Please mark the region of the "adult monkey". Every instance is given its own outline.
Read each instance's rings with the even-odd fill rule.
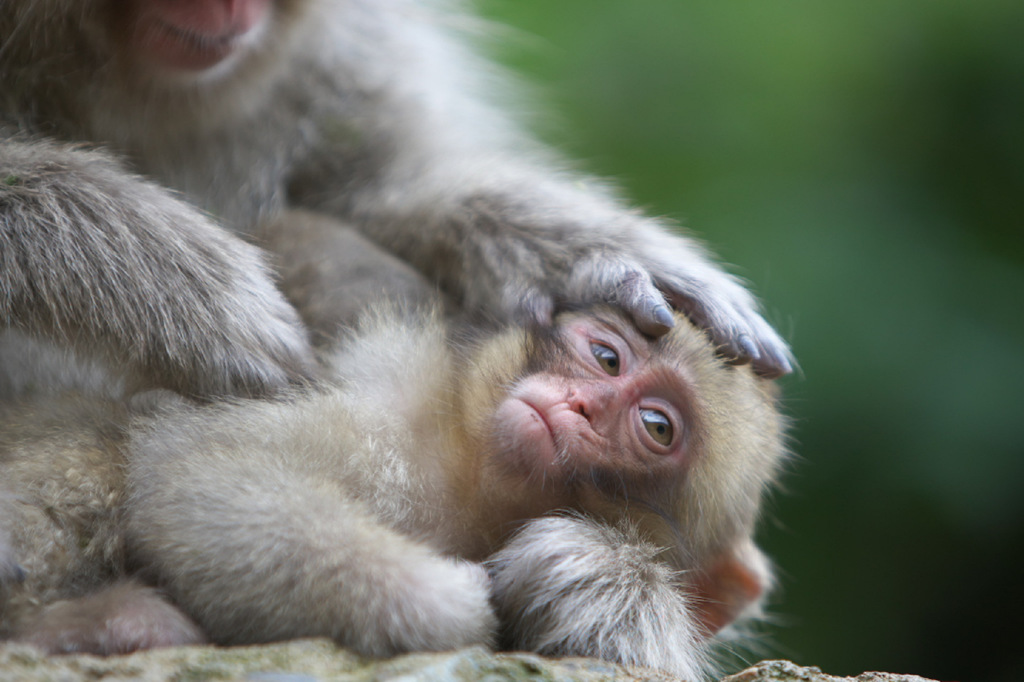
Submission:
[[[245,236],[286,207],[312,207],[342,219],[440,284],[459,306],[520,320],[547,320],[560,304],[606,300],[625,308],[643,332],[659,335],[674,323],[665,299],[708,330],[724,353],[770,377],[791,371],[787,346],[761,318],[748,291],[710,262],[698,246],[621,206],[602,190],[560,170],[478,95],[481,70],[444,28],[452,14],[443,4],[408,0],[40,0],[0,5],[0,318],[7,328],[0,391],[9,396],[27,388],[80,382],[79,375],[39,349],[41,337],[74,348],[80,357],[112,360],[97,376],[120,371],[130,386],[167,386],[190,394],[260,393],[311,374],[308,348],[291,310],[280,301],[253,253],[219,226]],[[82,150],[81,143],[103,145],[107,152]]]

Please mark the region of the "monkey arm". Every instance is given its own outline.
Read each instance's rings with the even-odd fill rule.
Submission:
[[[539,153],[535,159],[517,149],[533,145],[521,140],[498,142],[473,136],[474,122],[439,121],[417,111],[415,131],[380,136],[397,140],[373,181],[351,194],[340,194],[329,185],[344,182],[345,164],[321,159],[332,152],[329,144],[320,150],[315,173],[307,173],[305,202],[351,221],[377,243],[416,266],[464,306],[517,320],[549,320],[552,310],[567,303],[609,302],[626,309],[643,331],[657,336],[673,325],[667,305],[677,307],[706,329],[727,355],[752,363],[759,373],[773,378],[793,370],[789,347],[762,317],[757,303],[746,287],[716,264],[696,241],[673,232],[667,226],[627,208],[596,182],[559,171]]]
[[[704,648],[691,604],[668,567],[654,558],[657,549],[634,537],[630,529],[617,529],[580,517],[547,517],[528,522],[506,546],[486,561],[492,577],[493,600],[501,625],[503,645],[551,655],[575,655],[592,656],[665,670],[687,679],[700,679],[705,660]]]
[[[625,309],[646,334],[661,335],[672,323],[666,301],[706,329],[727,355],[752,363],[759,373],[772,378],[792,371],[789,347],[760,315],[756,300],[740,282],[715,265],[699,244],[612,202],[595,187],[587,188],[536,172],[509,178],[500,190],[484,187],[449,206],[439,201],[414,218],[432,227],[416,234],[435,235],[434,241],[421,244],[401,254],[462,296],[467,307],[503,310],[515,318],[548,318],[553,308],[569,303],[610,302]],[[391,247],[400,250],[410,242],[407,228]]]
[[[158,582],[215,642],[239,644],[323,635],[367,655],[382,656],[417,650],[439,650],[492,641],[495,619],[489,603],[488,576],[481,566],[446,558],[380,523],[333,479],[332,467],[344,466],[329,454],[317,454],[307,470],[302,461],[329,427],[324,424],[304,438],[291,431],[284,446],[273,432],[288,429],[296,414],[285,406],[249,402],[212,423],[200,415],[159,424],[132,440],[128,518],[130,555],[147,567]],[[330,433],[333,449],[346,446],[335,431]]]
[[[645,333],[663,334],[672,323],[666,303],[678,308],[707,330],[726,354],[752,363],[759,373],[773,377],[792,371],[789,347],[763,318],[750,291],[715,263],[698,243],[627,207],[599,182],[565,170],[566,164],[520,131],[507,114],[507,104],[493,101],[493,71],[459,41],[438,34],[448,22],[435,16],[413,31],[397,16],[377,27],[384,36],[373,42],[371,62],[385,75],[369,78],[350,63],[335,71],[364,86],[355,89],[338,79],[346,110],[354,113],[346,126],[335,123],[328,128],[359,131],[359,135],[341,135],[326,129],[292,188],[303,195],[300,204],[323,208],[353,222],[373,240],[413,264],[467,307],[517,320],[548,319],[553,309],[567,303],[611,302],[625,309]],[[353,183],[353,168],[364,175]]]
[[[128,372],[130,384],[173,388],[188,394],[262,393],[313,374],[312,351],[295,312],[276,289],[257,250],[214,225],[206,216],[158,187],[124,172],[105,154],[46,144],[5,141],[0,142],[0,318],[6,325],[71,346],[89,356],[108,360],[115,370]]]
[[[323,215],[304,211],[290,210],[273,220],[263,223],[254,237],[257,244],[267,250],[279,275],[279,287],[296,308],[319,346],[333,347],[346,329],[353,329],[364,312],[385,298],[394,305],[410,310],[441,304],[442,298],[438,291],[422,274],[394,255],[380,248],[349,225]]]

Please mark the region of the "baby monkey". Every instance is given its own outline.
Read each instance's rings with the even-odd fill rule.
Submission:
[[[770,577],[766,562],[751,540],[759,503],[784,458],[783,426],[771,383],[721,359],[706,335],[680,315],[670,333],[651,341],[618,311],[600,307],[561,314],[552,328],[508,326],[495,330],[449,322],[430,308],[413,313],[377,306],[332,358],[336,382],[320,391],[275,402],[249,400],[198,407],[175,398],[134,424],[124,448],[127,473],[109,492],[120,500],[99,525],[80,524],[77,539],[103,539],[98,566],[76,580],[90,588],[129,568],[160,589],[215,643],[238,644],[323,635],[365,654],[384,655],[481,643],[558,655],[587,655],[663,669],[687,678],[700,677],[710,637],[757,605]],[[169,643],[181,641],[183,615],[149,607],[147,588],[127,586],[114,611],[152,610],[171,632]],[[9,628],[46,647],[50,630],[27,617]],[[27,439],[5,455],[3,475],[11,481],[16,459],[35,456]],[[84,464],[83,475],[100,473]]]

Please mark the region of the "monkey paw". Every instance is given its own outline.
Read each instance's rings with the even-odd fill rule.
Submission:
[[[353,613],[348,635],[340,638],[339,642],[365,654],[376,656],[387,656],[416,651],[438,651],[480,644],[493,644],[496,621],[489,599],[490,581],[486,570],[479,564],[433,556],[419,555],[415,564],[391,573],[389,567],[382,565],[378,574],[387,577],[390,587],[382,591],[357,613]],[[352,599],[346,609],[353,610]]]
[[[214,301],[220,308],[211,312],[211,319],[216,320],[217,329],[203,340],[199,340],[196,351],[197,365],[193,379],[198,379],[200,387],[213,394],[261,395],[297,382],[308,380],[316,376],[317,371],[309,336],[296,311],[284,298],[263,270],[252,268],[233,273],[232,286],[224,291],[220,301]]]
[[[190,248],[158,265],[171,271],[165,276],[171,282],[164,291],[152,286],[145,300],[152,300],[134,320],[142,329],[134,333],[137,338],[150,339],[140,356],[142,388],[165,387],[190,396],[228,395],[259,396],[315,378],[318,372],[308,332],[296,312],[276,286],[259,250],[211,225],[196,223],[184,238],[204,237],[206,244],[185,242]]]
[[[665,276],[658,279],[658,284],[672,304],[700,326],[706,329],[722,352],[737,364],[751,363],[756,373],[767,378],[777,378],[793,372],[794,361],[788,345],[758,312],[756,302],[744,287],[724,273],[714,272],[716,283],[710,287],[707,280]]]
[[[793,359],[787,344],[759,313],[756,300],[740,282],[703,258],[694,245],[674,234],[648,234],[649,245],[636,259],[621,253],[598,252],[579,262],[572,268],[571,295],[582,300],[593,300],[596,293],[605,292],[602,298],[626,310],[643,332],[653,336],[660,336],[675,324],[668,304],[687,315],[693,322],[707,331],[722,353],[737,364],[750,363],[760,376],[776,378],[793,372]]]
[[[492,598],[501,623],[503,646],[559,656],[591,656],[622,663],[662,669],[686,679],[701,679],[705,661],[705,648],[686,596],[675,582],[673,571],[655,559],[658,549],[637,540],[628,529],[613,528],[582,517],[562,516],[536,519],[526,524],[504,548],[487,560],[493,583]]]

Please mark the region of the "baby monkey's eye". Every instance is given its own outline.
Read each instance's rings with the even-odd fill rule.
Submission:
[[[620,372],[620,362],[618,354],[611,348],[600,343],[592,342],[590,345],[591,352],[603,370],[608,374],[612,376],[618,376]]]
[[[657,410],[645,408],[640,408],[640,417],[647,431],[658,444],[665,446],[670,445],[672,441],[674,432],[671,422],[668,417],[664,413]]]

